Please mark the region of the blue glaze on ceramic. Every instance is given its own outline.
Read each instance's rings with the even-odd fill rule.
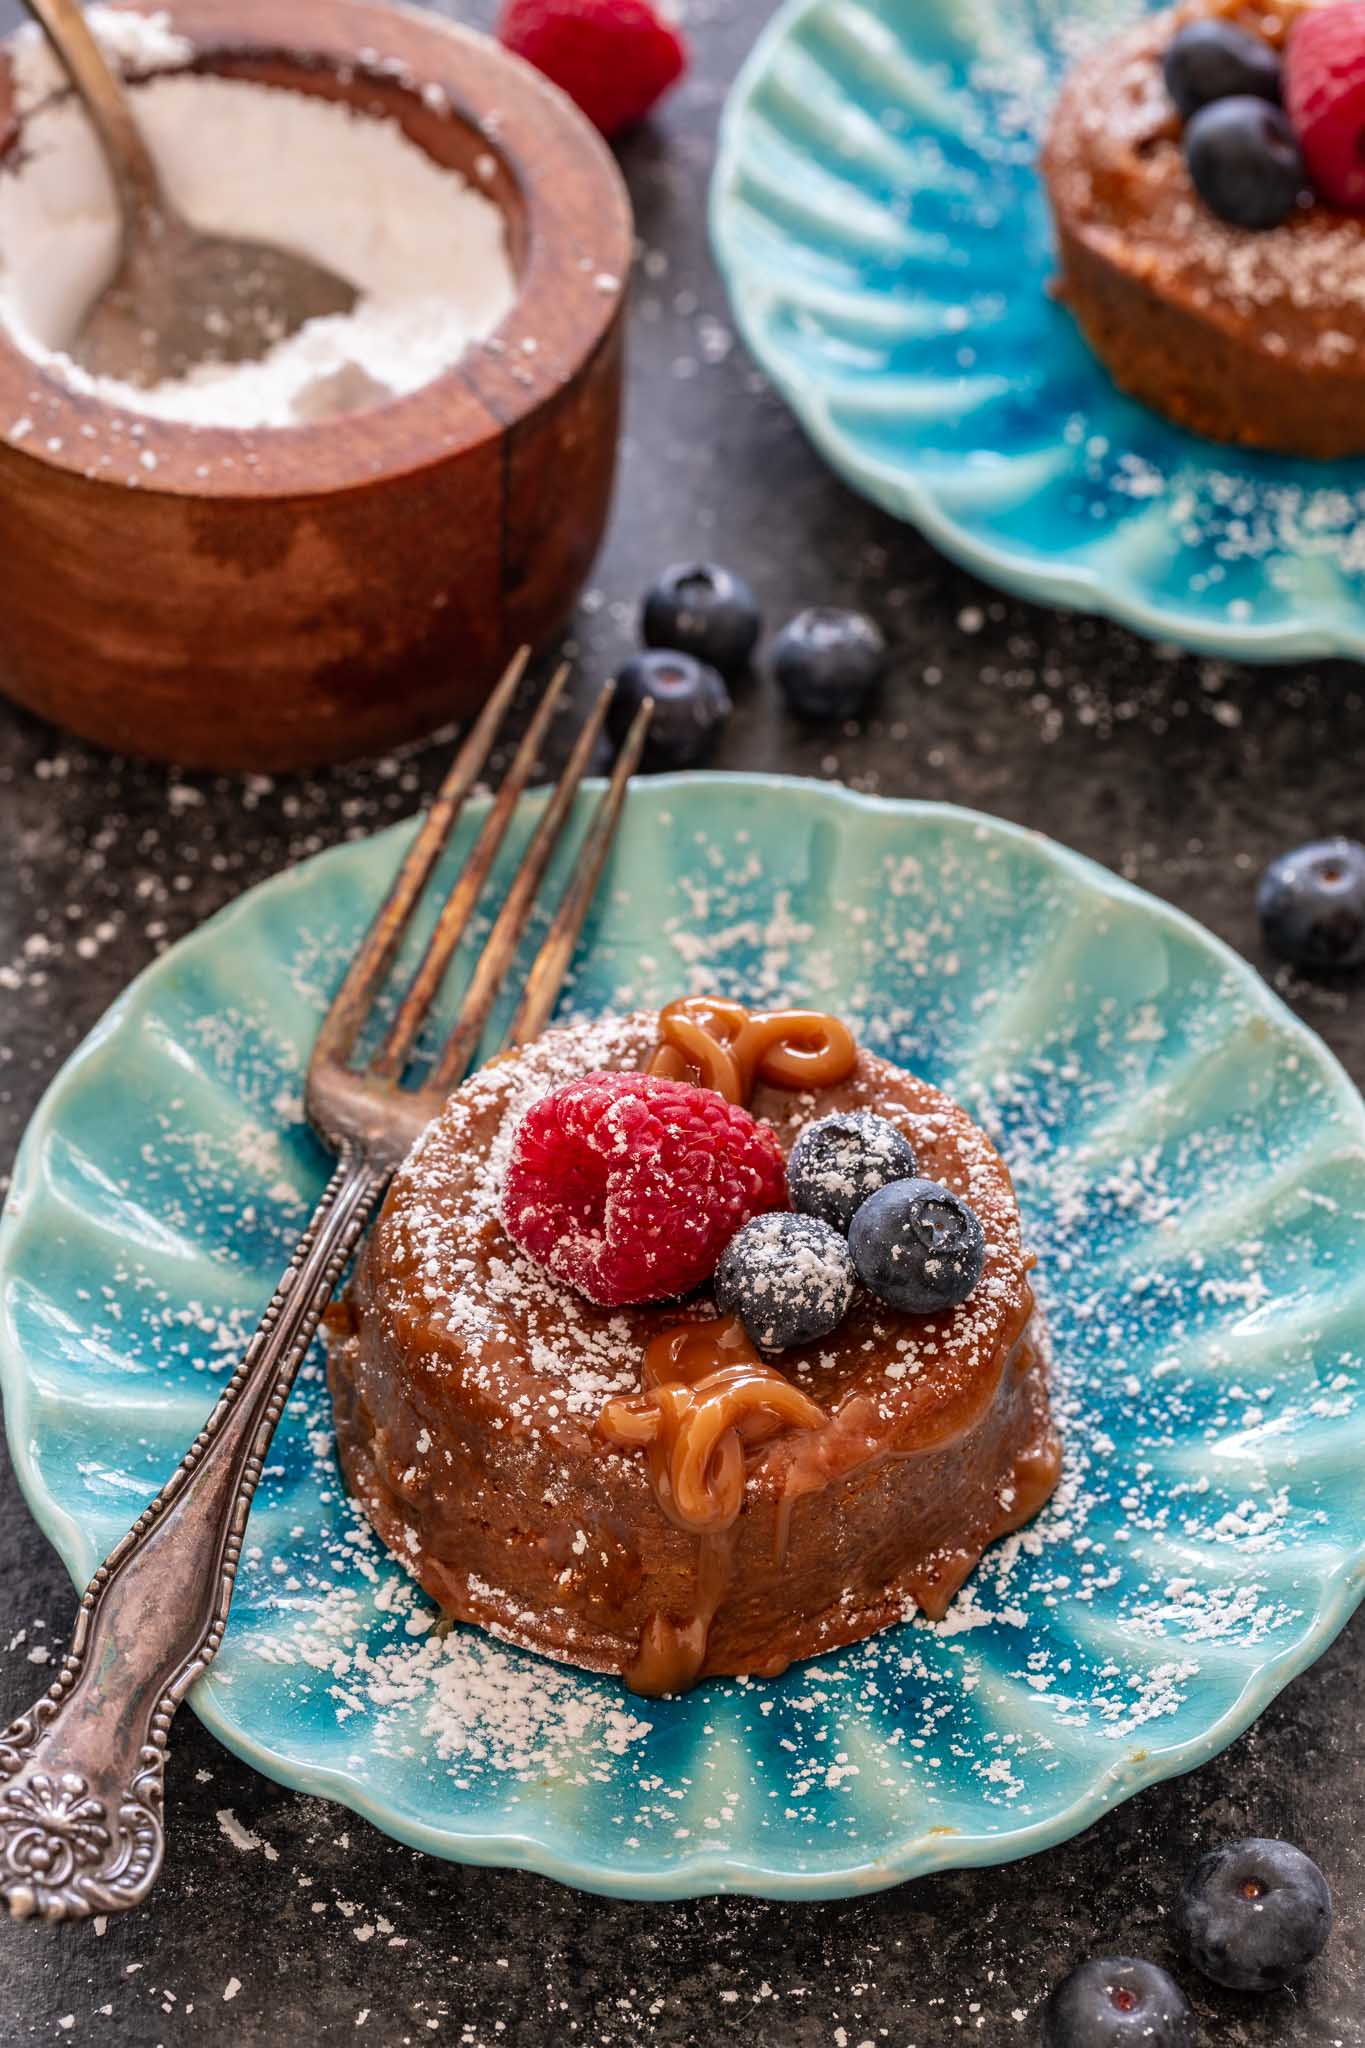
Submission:
[[[1058,1842],[1143,1785],[1199,1763],[1233,1737],[1338,1630],[1363,1590],[1359,1481],[1365,1431],[1365,1108],[1341,1069],[1244,964],[1191,922],[1047,840],[971,813],[776,779],[695,775],[636,783],[565,1008],[586,1013],[701,987],[817,1001],[849,1015],[870,1045],[955,1091],[985,1119],[1013,1166],[1052,1333],[1068,1467],[1060,1495],[1025,1535],[995,1548],[941,1628],[917,1620],[768,1683],[716,1682],[677,1702],[633,1702],[614,1682],[565,1671],[461,1629],[434,1658],[548,1692],[525,1767],[508,1769],[501,1693],[459,1756],[440,1749],[427,1687],[384,1699],[375,1666],[425,1653],[426,1605],[346,1503],[334,1462],[325,1389],[314,1362],[289,1407],[255,1506],[230,1630],[193,1706],[229,1747],[283,1782],[345,1802],[400,1839],[453,1859],[527,1865],[584,1887],[646,1898],[726,1890],[797,1896],[845,1895],[938,1867],[1006,1860]],[[53,1083],[25,1138],[0,1236],[0,1359],[11,1448],[26,1498],[78,1581],[87,1576],[191,1438],[325,1176],[325,1159],[300,1120],[300,1073],[332,984],[400,857],[407,827],[323,855],[251,892],[147,970]]]
[[[1054,269],[1048,213],[1036,163],[1043,125],[1070,55],[1155,4],[1145,0],[789,0],[760,39],[728,102],[712,193],[712,237],[744,337],[821,450],[847,480],[985,578],[1036,600],[1109,614],[1143,632],[1194,648],[1250,660],[1365,654],[1365,459],[1328,463],[1250,453],[1190,436],[1119,392],[1046,287]]]

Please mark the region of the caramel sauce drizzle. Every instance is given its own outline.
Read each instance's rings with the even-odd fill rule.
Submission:
[[[878,1449],[859,1424],[860,1399],[827,1413],[757,1355],[737,1319],[726,1317],[668,1329],[647,1347],[640,1393],[609,1401],[598,1420],[599,1435],[615,1446],[646,1449],[655,1498],[675,1525],[697,1536],[696,1576],[686,1618],[656,1611],[645,1626],[625,1680],[636,1692],[655,1696],[682,1691],[694,1684],[705,1662],[713,1621],[729,1589],[744,1491],[746,1450],[792,1428],[805,1431],[784,1474],[774,1520],[774,1564],[782,1566],[793,1508],[799,1496],[886,1461],[941,1451],[978,1426],[996,1384],[955,1409],[942,1433],[922,1436],[909,1450]],[[1029,1519],[1050,1495],[1057,1481],[1061,1453],[1054,1433],[1016,1461],[988,1541]],[[944,1550],[909,1587],[928,1618],[940,1619],[984,1546],[974,1543],[962,1551]],[[1028,1285],[1002,1336],[1006,1370],[1019,1375],[1036,1368],[1037,1354],[1029,1335],[1033,1295]]]
[[[682,1690],[694,1683],[705,1658],[712,1623],[730,1580],[734,1526],[743,1507],[747,1451],[790,1429],[821,1432],[831,1420],[819,1406],[758,1355],[737,1319],[724,1317],[665,1330],[647,1346],[639,1393],[610,1400],[599,1415],[597,1431],[609,1444],[646,1450],[652,1487],[660,1507],[675,1525],[699,1539],[693,1611],[685,1622],[657,1612],[645,1627],[627,1682],[638,1692],[655,1695]],[[733,1104],[747,1105],[757,1082],[799,1091],[833,1087],[853,1074],[857,1046],[845,1023],[823,1012],[795,1009],[752,1012],[736,1001],[693,996],[669,1003],[659,1015],[659,1043],[646,1071],[717,1091]]]
[[[715,997],[688,997],[670,1003],[661,1012],[659,1022],[660,1044],[647,1067],[649,1073],[715,1090],[733,1104],[747,1105],[757,1081],[794,1090],[825,1089],[847,1079],[855,1067],[858,1047],[844,1022],[819,1011],[796,1009],[751,1012],[737,1002]]]
[[[645,1628],[626,1681],[638,1692],[656,1696],[686,1689],[694,1682],[704,1662],[713,1619],[731,1580],[733,1530],[743,1504],[747,1450],[791,1428],[821,1431],[830,1420],[823,1410],[757,1354],[737,1318],[727,1317],[666,1329],[646,1347],[640,1392],[608,1401],[597,1422],[598,1434],[618,1447],[646,1449],[652,1486],[662,1511],[680,1528],[698,1537],[698,1550],[692,1614],[684,1622],[656,1612]]]
[[[662,1509],[678,1527],[700,1536],[729,1529],[741,1512],[746,1472],[744,1452],[790,1428],[820,1430],[829,1419],[819,1406],[758,1355],[736,1318],[723,1317],[704,1323],[683,1325],[659,1334],[646,1349],[640,1394],[617,1397],[606,1404],[597,1424],[601,1436],[618,1447],[647,1449],[652,1486]]]

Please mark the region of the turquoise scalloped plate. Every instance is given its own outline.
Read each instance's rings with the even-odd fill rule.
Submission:
[[[711,205],[713,243],[746,341],[825,456],[848,481],[986,579],[1039,601],[1107,614],[1149,635],[1249,661],[1365,654],[1365,459],[1329,464],[1253,454],[1190,436],[1119,392],[1047,289],[1053,266],[1049,220],[1036,162],[1041,130],[1070,56],[1149,8],[1152,0],[790,0],[761,37],[727,104]]]
[[[577,1015],[704,987],[833,1005],[878,1049],[955,1092],[987,1122],[1013,1166],[1052,1331],[1068,1466],[1060,1493],[1033,1526],[992,1551],[943,1626],[916,1621],[767,1683],[716,1682],[674,1702],[648,1702],[465,1629],[436,1634],[425,1602],[348,1505],[335,1465],[325,1389],[313,1360],[287,1412],[254,1509],[230,1627],[218,1663],[191,1695],[199,1716],[230,1748],[284,1783],[343,1802],[402,1840],[453,1859],[527,1866],[586,1888],[650,1898],[729,1890],[807,1897],[850,1894],[940,1867],[1005,1860],[1059,1842],[1144,1785],[1200,1763],[1236,1735],[1339,1629],[1365,1585],[1365,1106],[1340,1068],[1243,962],[1185,918],[1045,839],[971,813],[779,779],[699,776],[636,783],[565,1006]],[[193,1435],[324,1179],[326,1161],[301,1121],[300,1074],[332,985],[405,846],[407,827],[328,852],[253,890],[150,968],[112,1009],[48,1091],[23,1144],[0,1237],[0,1356],[10,1443],[26,1498],[76,1579],[83,1581]]]

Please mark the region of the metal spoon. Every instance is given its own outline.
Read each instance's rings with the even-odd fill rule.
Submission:
[[[68,353],[89,372],[146,387],[185,375],[201,364],[252,361],[314,317],[348,312],[357,298],[355,287],[314,261],[272,245],[200,233],[171,205],[131,109],[127,95],[102,54],[76,0],[24,0],[62,64],[96,129],[112,176],[122,220],[120,254],[111,280],[93,302]]]

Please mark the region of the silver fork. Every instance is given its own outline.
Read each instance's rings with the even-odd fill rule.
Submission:
[[[411,1142],[470,1066],[607,715],[611,686],[599,695],[540,818],[474,970],[453,1029],[415,1086],[404,1086],[421,1028],[484,887],[568,676],[561,667],[544,692],[377,1053],[360,1069],[351,1061],[415,910],[511,703],[528,657],[523,649],[512,662],[460,750],[327,1013],[310,1060],[305,1100],[312,1126],[337,1156],[336,1168],[237,1370],[179,1467],[97,1571],[86,1590],[59,1675],[43,1697],[0,1736],[0,1892],[15,1917],[73,1918],[128,1909],[144,1899],[162,1863],[164,1774],[171,1720],[190,1686],[212,1661],[223,1638],[250,1505],[273,1433],[302,1358],[369,1217]],[[502,1043],[520,1045],[547,1023],[598,882],[648,726],[647,704],[633,723]]]

